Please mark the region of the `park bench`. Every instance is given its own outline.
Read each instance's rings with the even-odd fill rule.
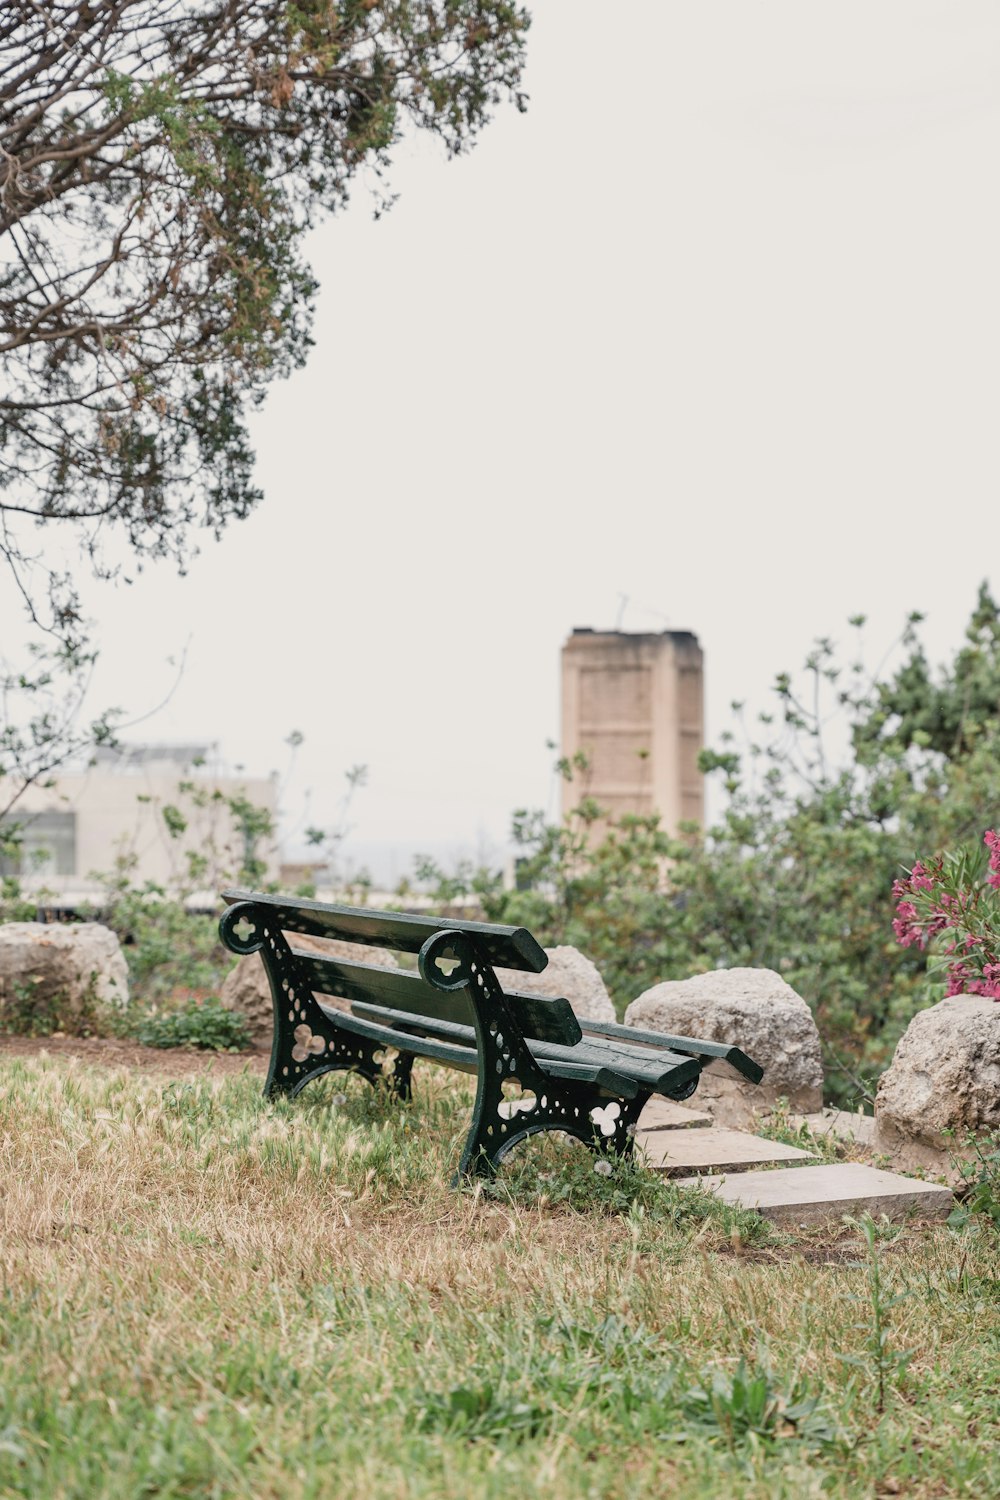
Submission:
[[[502,989],[494,968],[540,973],[548,956],[526,929],[450,918],[353,908],[241,890],[223,892],[229,905],[220,922],[221,941],[235,954],[261,953],[275,1003],[272,1053],[264,1093],[296,1095],[314,1078],[335,1070],[352,1070],[404,1100],[410,1097],[412,1061],[423,1058],[477,1075],[475,1108],[459,1169],[462,1176],[491,1176],[514,1144],[539,1131],[558,1130],[579,1138],[600,1154],[623,1156],[630,1154],[638,1115],[654,1093],[679,1101],[694,1093],[703,1067],[720,1058],[756,1084],[763,1070],[734,1046],[579,1020],[566,999]],[[356,962],[294,946],[297,933],[417,954],[417,973]]]

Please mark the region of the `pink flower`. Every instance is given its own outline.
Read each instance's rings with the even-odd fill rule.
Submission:
[[[923,930],[917,922],[910,920],[905,913],[903,916],[895,918],[892,923],[893,931],[899,943],[904,947],[908,947],[916,945],[922,947],[926,944]],[[907,902],[900,905],[907,905]]]
[[[1000,833],[994,830],[988,830],[984,836],[984,843],[990,851],[990,857],[989,862],[990,870],[987,876],[987,882],[992,888],[1000,889]]]
[[[983,840],[989,856],[985,885],[963,883],[959,875],[962,863],[948,856],[938,856],[926,862],[916,860],[906,876],[893,882],[892,891],[896,906],[892,928],[899,944],[927,949],[933,942],[947,958],[947,995],[978,995],[1000,1002],[1000,921],[996,904],[984,895],[985,887],[1000,891],[1000,828],[986,830]]]
[[[946,993],[948,997],[969,992],[969,982],[971,977],[967,968],[964,964],[959,963],[951,967],[948,972],[948,985]]]

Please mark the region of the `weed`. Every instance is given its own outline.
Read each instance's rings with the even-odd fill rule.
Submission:
[[[805,1123],[794,1123],[787,1100],[779,1100],[770,1113],[763,1119],[757,1120],[756,1133],[765,1138],[808,1151],[822,1162],[835,1162],[843,1159],[848,1153],[843,1142],[831,1132],[816,1133]]]
[[[538,1403],[518,1398],[517,1394],[504,1394],[488,1382],[478,1385],[458,1385],[441,1394],[428,1394],[423,1399],[419,1428],[423,1432],[441,1430],[459,1434],[469,1439],[514,1440],[537,1436],[552,1424],[554,1413]]]
[[[840,1354],[841,1361],[855,1366],[868,1374],[875,1389],[877,1412],[881,1415],[885,1409],[887,1388],[899,1381],[912,1357],[913,1351],[896,1351],[890,1345],[888,1313],[908,1296],[908,1291],[887,1297],[878,1247],[880,1240],[893,1240],[899,1235],[899,1227],[884,1217],[882,1221],[875,1221],[870,1214],[864,1214],[858,1220],[846,1220],[862,1234],[866,1248],[866,1297],[851,1297],[854,1302],[865,1307],[867,1314],[865,1322],[852,1326],[865,1334],[864,1354]]]
[[[837,1425],[823,1408],[822,1397],[811,1394],[807,1380],[796,1378],[787,1397],[774,1376],[765,1353],[762,1349],[753,1368],[742,1357],[733,1373],[715,1370],[702,1377],[700,1383],[686,1392],[682,1405],[687,1416],[719,1434],[731,1449],[753,1437],[769,1442],[785,1437],[795,1437],[811,1445],[823,1445],[837,1442],[841,1436]]]
[[[1000,1229],[1000,1131],[992,1131],[983,1136],[968,1135],[965,1143],[972,1156],[953,1160],[962,1182],[959,1191],[961,1200],[950,1216],[948,1222],[952,1227],[963,1228],[974,1216],[983,1215],[986,1221]]]
[[[233,962],[221,945],[215,922],[201,913],[188,912],[182,901],[169,898],[163,888],[149,882],[138,889],[130,884],[131,873],[126,863],[106,884],[106,900],[99,917],[118,934],[126,957],[133,1004],[156,1004],[171,996],[176,990],[210,990],[218,988]]]

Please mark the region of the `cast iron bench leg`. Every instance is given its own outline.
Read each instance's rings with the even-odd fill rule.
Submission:
[[[443,990],[466,989],[471,1002],[477,1039],[477,1090],[472,1122],[458,1170],[458,1178],[492,1177],[512,1147],[535,1133],[556,1130],[575,1136],[600,1156],[626,1158],[632,1154],[636,1121],[649,1095],[642,1092],[633,1099],[609,1099],[598,1087],[580,1081],[556,1079],[545,1073],[530,1054],[491,965],[463,934],[441,933],[430,939],[420,952],[419,965],[423,979]],[[505,1099],[503,1084],[515,1080],[522,1090],[534,1094],[534,1102],[526,1110]],[[457,966],[446,976],[437,964],[444,957]]]

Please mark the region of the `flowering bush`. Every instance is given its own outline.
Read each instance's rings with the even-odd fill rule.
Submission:
[[[947,995],[974,994],[1000,1001],[1000,869],[1000,831],[987,830],[981,849],[942,854],[926,861],[916,861],[906,878],[895,881],[892,892],[897,903],[893,929],[900,945],[925,949],[937,939],[943,940],[931,966],[946,971]]]

